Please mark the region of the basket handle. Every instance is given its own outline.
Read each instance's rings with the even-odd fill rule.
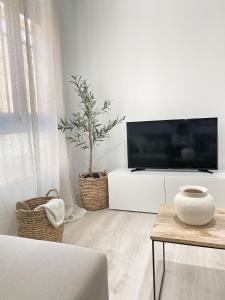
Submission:
[[[57,197],[57,198],[61,198],[60,197],[59,193],[57,189],[51,189],[46,193],[46,197],[48,197],[50,193],[54,192]]]
[[[31,210],[27,203],[25,202],[20,201],[17,203],[21,204],[25,207],[28,212],[32,211]]]

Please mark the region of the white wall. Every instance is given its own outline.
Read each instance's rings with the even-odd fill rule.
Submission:
[[[92,83],[97,96],[102,99],[107,98],[114,99],[112,115],[125,114],[128,121],[179,118],[202,117],[210,117],[217,116],[219,120],[219,167],[225,167],[225,23],[225,0],[95,0],[62,0],[64,72],[68,113],[74,108],[74,102],[78,101],[71,86],[68,82],[71,73],[83,75]],[[112,138],[98,148],[96,152],[96,168],[105,168],[109,170],[127,164],[126,149],[126,135],[125,124],[117,127],[112,133]],[[76,150],[73,160],[75,173],[87,167],[86,160],[83,152]]]

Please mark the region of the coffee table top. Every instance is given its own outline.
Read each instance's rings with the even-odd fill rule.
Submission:
[[[225,249],[225,209],[217,208],[214,216],[212,220],[207,224],[203,226],[193,226],[187,225],[180,221],[176,215],[174,205],[172,204],[164,204],[160,206],[160,211],[156,218],[150,238],[155,241],[160,241],[198,246],[217,248]]]

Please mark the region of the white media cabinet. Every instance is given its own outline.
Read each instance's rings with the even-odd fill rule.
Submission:
[[[169,203],[173,202],[174,197],[178,192],[180,187],[184,185],[199,185],[207,187],[210,193],[214,198],[216,208],[217,207],[225,208],[225,171],[217,171],[213,174],[211,174],[200,172],[159,171],[147,171],[149,170],[132,172],[131,169],[121,168],[113,171],[108,174],[109,196],[109,208],[112,209],[133,211],[157,213],[161,203]]]

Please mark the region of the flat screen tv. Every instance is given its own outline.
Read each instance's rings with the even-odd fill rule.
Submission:
[[[128,160],[128,167],[131,168],[168,169],[210,169],[214,170],[218,169],[218,139],[217,118],[200,118],[198,119],[184,119],[155,121],[133,122],[127,122],[127,138]]]

